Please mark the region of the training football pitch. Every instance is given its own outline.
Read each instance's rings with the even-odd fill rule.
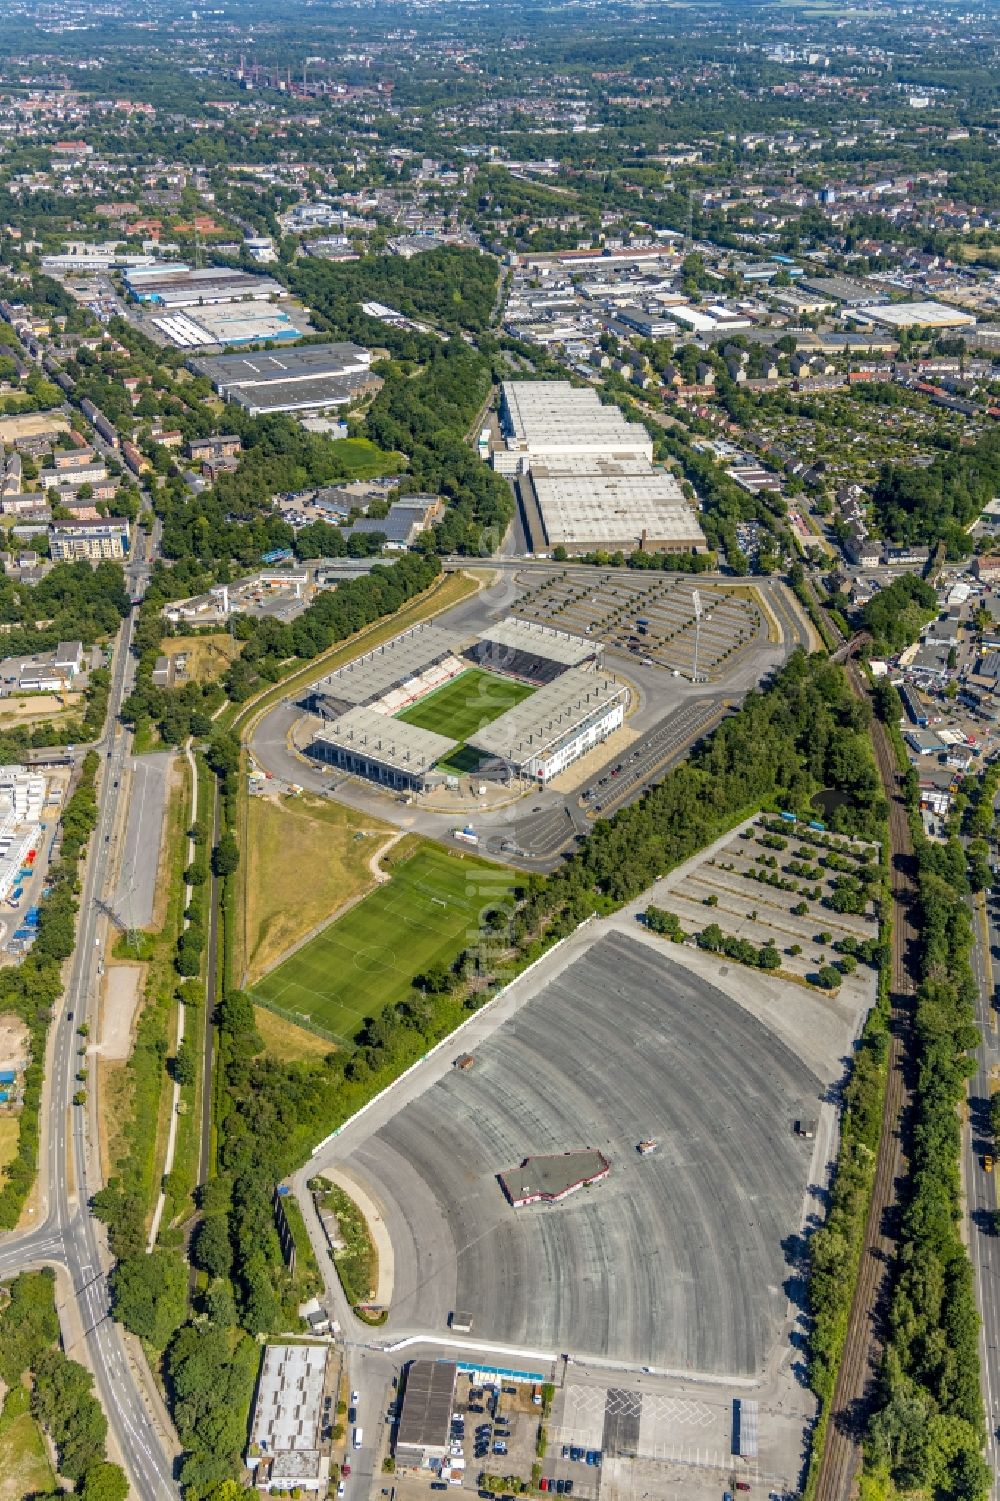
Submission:
[[[479,729],[531,695],[535,690],[529,685],[476,669],[470,669],[450,681],[395,717],[409,724],[433,731],[463,743]]]
[[[378,888],[264,977],[251,992],[253,999],[279,1009],[293,1019],[308,1018],[337,1041],[349,1043],[365,1019],[410,994],[412,978],[436,962],[451,963],[463,949],[475,943],[484,909],[503,901],[509,889],[509,874],[468,855],[461,857],[427,845],[397,867],[390,882]]]

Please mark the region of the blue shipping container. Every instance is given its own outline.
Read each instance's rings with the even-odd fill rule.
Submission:
[[[797,821],[796,815],[793,813],[785,811],[780,811],[779,815],[781,819],[787,822],[794,823]]]
[[[823,822],[816,820],[811,820],[808,825],[809,829],[821,832],[826,832],[826,827]]]
[[[11,1084],[15,1082],[16,1074],[13,1069],[4,1069],[0,1071],[0,1083],[5,1084]]]

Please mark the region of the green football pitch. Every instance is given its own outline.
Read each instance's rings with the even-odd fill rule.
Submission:
[[[476,943],[483,910],[503,901],[510,890],[506,873],[468,855],[461,857],[427,845],[395,869],[390,882],[378,888],[269,973],[252,991],[252,997],[295,1018],[308,1018],[337,1041],[350,1042],[366,1016],[378,1015],[384,1007],[409,995],[413,977],[436,962],[451,963],[463,949]]]
[[[494,720],[535,691],[531,686],[476,669],[470,669],[450,681],[395,717],[409,724],[433,731],[463,743],[480,728]]]

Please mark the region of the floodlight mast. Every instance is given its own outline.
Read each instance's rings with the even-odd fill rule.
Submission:
[[[697,589],[692,591],[692,599],[695,621],[695,643],[692,682],[699,682],[698,666],[700,637],[700,627],[702,615],[702,609],[700,593]]]

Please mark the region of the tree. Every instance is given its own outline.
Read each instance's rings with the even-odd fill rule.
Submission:
[[[184,1320],[187,1310],[187,1281],[183,1262],[173,1253],[157,1248],[150,1255],[138,1254],[121,1260],[111,1273],[110,1284],[115,1316],[130,1330],[160,1350],[165,1349],[173,1333]]]
[[[129,1493],[129,1484],[124,1471],[116,1464],[104,1460],[90,1466],[85,1473],[80,1493],[84,1501],[125,1501]]]
[[[173,1060],[171,1072],[176,1083],[183,1087],[194,1083],[196,1075],[196,1060],[194,1051],[188,1042],[182,1041]]]
[[[240,852],[235,838],[231,832],[226,832],[212,851],[212,869],[216,877],[221,879],[232,875],[238,867],[240,858]]]
[[[83,1367],[68,1359],[60,1349],[50,1348],[40,1355],[35,1366],[31,1410],[48,1431],[57,1450],[60,1473],[78,1481],[94,1463],[104,1457],[107,1422],[100,1404],[93,1394],[93,1378]]]
[[[228,1224],[224,1215],[208,1215],[201,1222],[196,1232],[192,1249],[192,1259],[197,1267],[205,1272],[212,1278],[224,1278],[230,1275],[232,1268],[232,1251],[229,1239]]]
[[[33,1368],[40,1353],[59,1338],[59,1324],[54,1302],[54,1275],[47,1269],[39,1272],[20,1273],[9,1286],[9,1300],[0,1315],[0,1377],[9,1388],[18,1384],[23,1373]]]

